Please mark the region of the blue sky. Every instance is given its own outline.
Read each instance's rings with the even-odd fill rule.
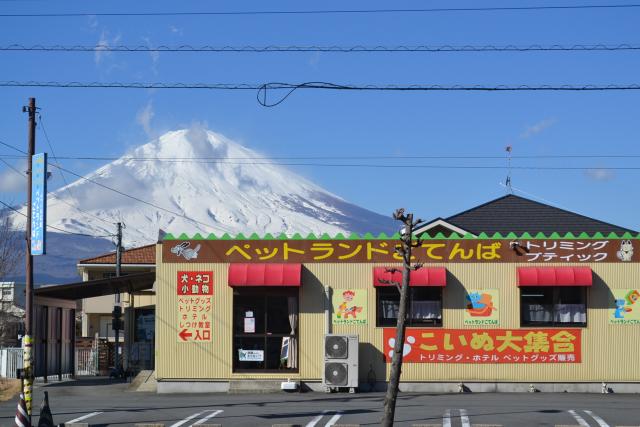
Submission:
[[[23,148],[26,144],[26,117],[20,110],[30,96],[36,97],[57,156],[118,156],[166,131],[200,123],[268,156],[320,156],[405,155],[502,156],[506,145],[512,145],[514,156],[597,154],[637,155],[640,132],[640,92],[550,93],[362,93],[299,91],[275,109],[260,107],[252,90],[235,92],[29,88],[0,88],[0,140]],[[0,44],[167,45],[463,45],[640,43],[637,26],[640,9],[417,14],[151,17],[0,18]],[[0,52],[0,80],[110,82],[114,81],[242,83],[326,81],[338,83],[419,84],[639,84],[640,52],[615,52],[315,54],[311,53],[245,54],[180,53],[48,53]],[[296,171],[351,202],[386,215],[401,206],[425,218],[447,216],[504,194],[505,170],[333,168],[295,167]],[[515,159],[513,165],[562,166],[589,166],[591,171],[513,171],[513,186],[540,200],[620,225],[640,230],[637,182],[640,171],[611,171],[599,169],[608,166],[637,166],[637,159],[543,160]],[[383,8],[391,6],[382,2],[324,2],[312,5],[298,2],[164,2],[60,2],[0,0],[1,12],[74,12],[334,9]],[[0,194],[3,200],[19,204],[24,196],[6,167],[0,163]],[[425,2],[393,2],[393,8],[478,6],[478,1],[429,1]],[[506,165],[504,160],[459,160],[420,160],[412,163]],[[102,163],[69,161],[62,164],[79,173],[89,173]],[[482,6],[510,6],[515,2],[485,1]],[[50,151],[40,133],[37,151]],[[544,5],[558,2],[529,1],[516,4]],[[586,0],[562,4],[603,4]],[[60,177],[54,177],[53,186],[61,185]]]

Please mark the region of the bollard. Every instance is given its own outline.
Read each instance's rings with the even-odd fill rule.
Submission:
[[[529,387],[528,391],[531,393],[533,393],[537,392],[537,390],[533,384],[530,384]]]
[[[458,393],[464,393],[465,391],[465,387],[463,383],[461,382],[459,383],[458,384]]]
[[[604,382],[602,382],[602,386],[601,391],[602,394],[606,394],[609,393],[608,384]]]

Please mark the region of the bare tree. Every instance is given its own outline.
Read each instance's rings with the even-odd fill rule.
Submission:
[[[2,210],[0,213],[0,282],[15,271],[18,264],[23,258],[23,245],[21,241],[23,234],[12,230],[10,216],[8,210]],[[5,346],[15,346],[17,342],[17,337],[22,321],[23,312],[19,309],[11,302],[0,301],[0,347]]]
[[[413,214],[405,214],[404,209],[399,209],[394,212],[393,217],[404,224],[400,238],[400,245],[396,250],[401,256],[403,261],[402,276],[402,283],[388,280],[380,280],[380,282],[394,285],[400,291],[400,298],[398,311],[395,344],[392,356],[390,378],[384,402],[384,411],[382,421],[382,426],[387,427],[393,426],[395,414],[395,409],[400,380],[403,357],[403,347],[405,336],[407,299],[409,292],[410,271],[421,268],[422,264],[411,265],[411,253],[413,248],[422,245],[420,239],[413,241],[413,231],[415,227],[421,220],[413,222]],[[400,270],[391,268],[386,271],[393,273]]]
[[[24,246],[21,240],[24,234],[12,230],[10,216],[8,210],[0,210],[0,281],[2,281],[5,277],[14,272],[19,262],[23,259]]]

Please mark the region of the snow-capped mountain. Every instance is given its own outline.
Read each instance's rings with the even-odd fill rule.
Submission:
[[[159,228],[168,232],[193,234],[252,233],[301,233],[390,232],[397,228],[392,219],[353,205],[253,151],[230,140],[221,135],[204,129],[193,128],[169,132],[88,175],[88,180],[80,179],[63,188],[58,189],[48,200],[47,224],[72,232],[98,235],[113,234],[116,221],[126,224],[124,239],[127,246],[148,244],[157,240]],[[16,215],[15,220],[18,226],[25,219]],[[110,191],[104,187],[115,189],[129,196]],[[72,207],[78,207],[89,214],[82,213]]]

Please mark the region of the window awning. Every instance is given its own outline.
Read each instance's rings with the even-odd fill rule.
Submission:
[[[299,287],[301,284],[301,264],[266,264],[230,264],[228,274],[228,285],[232,287],[241,286],[294,286]]]
[[[45,286],[34,289],[34,296],[73,300],[109,295],[125,292],[133,293],[145,290],[153,289],[156,276],[155,272],[142,273],[126,275],[119,277],[108,278],[68,284]]]
[[[446,268],[442,267],[423,267],[411,272],[409,286],[427,286],[442,287],[446,286]],[[380,282],[380,279],[393,281],[401,283],[402,281],[402,272],[400,267],[396,272],[393,273],[385,271],[390,267],[375,267],[373,270],[373,285],[377,287],[388,286],[392,286],[392,285]]]
[[[592,286],[593,281],[591,268],[587,267],[519,267],[517,270],[517,285],[521,287],[524,286]]]

